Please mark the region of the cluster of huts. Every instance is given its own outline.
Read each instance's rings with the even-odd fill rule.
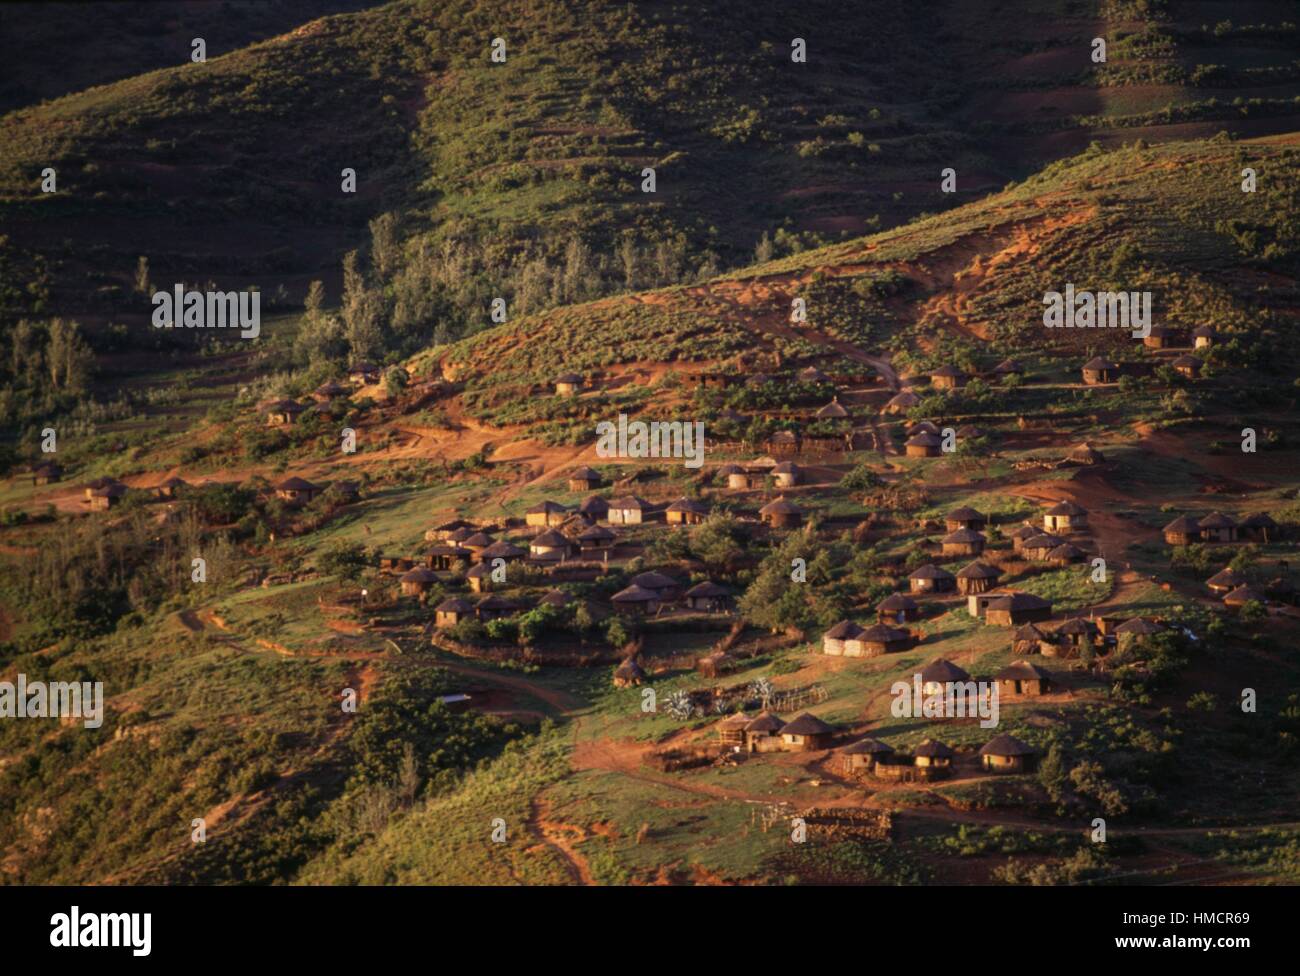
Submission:
[[[435,543],[420,558],[380,557],[380,570],[398,574],[402,595],[421,597],[461,564],[469,564],[464,577],[474,594],[492,594],[499,586],[500,575],[495,570],[516,562],[543,568],[558,566],[576,552],[609,547],[615,536],[600,526],[590,526],[570,537],[555,529],[545,529],[527,541],[527,548],[493,536],[494,527],[480,528],[458,521],[430,530]],[[689,585],[658,571],[646,571],[631,578],[630,585],[610,597],[614,611],[631,616],[655,615],[678,607],[695,613],[727,613],[732,608],[732,593],[728,588],[707,580]],[[438,613],[437,626],[454,627],[460,619]],[[525,607],[502,607],[500,598],[487,604],[492,612],[506,608],[511,614]]]
[[[1256,584],[1244,573],[1226,566],[1206,580],[1206,586],[1211,595],[1221,600],[1226,609],[1237,612],[1252,602],[1266,607],[1269,602],[1286,603],[1296,603],[1297,589],[1287,576],[1280,575],[1263,584]]]
[[[316,484],[302,478],[294,476],[286,478],[271,487],[274,497],[294,507],[302,506],[314,500],[328,489],[334,491],[346,502],[355,501],[360,497],[360,484],[354,481],[337,480],[326,486]],[[125,484],[112,477],[105,476],[92,480],[83,486],[85,499],[92,510],[107,510],[113,508],[132,490]],[[157,499],[175,499],[192,486],[186,480],[176,475],[165,479],[149,490]]]
[[[731,714],[714,725],[718,744],[724,753],[812,752],[831,748],[838,733],[836,728],[811,713],[805,712],[786,722],[773,712],[765,710],[752,717],[744,713]],[[836,757],[840,770],[847,775],[872,775],[883,778],[914,780],[942,779],[950,776],[957,753],[944,743],[927,738],[908,755],[873,737],[863,737],[837,749]],[[1011,735],[1001,734],[994,737],[978,751],[981,768],[989,772],[1006,773],[1026,772],[1032,769],[1038,751]]]
[[[871,737],[864,737],[838,750],[837,758],[841,772],[849,776],[863,776],[902,781],[929,781],[950,778],[958,753],[942,741],[926,738],[908,754],[897,751],[886,743]],[[1038,751],[1014,736],[1004,733],[995,736],[977,751],[980,769],[990,773],[1025,773],[1034,769]]]
[[[1024,625],[1012,633],[1012,653],[1019,655],[1041,655],[1045,657],[1075,657],[1091,653],[1104,656],[1117,647],[1123,647],[1128,640],[1152,636],[1166,632],[1170,626],[1160,620],[1148,617],[1135,616],[1126,619],[1116,615],[1103,615],[1094,617],[1072,617],[1051,628],[1034,623]]]
[[[348,385],[331,379],[317,387],[306,400],[301,401],[290,398],[276,398],[258,403],[258,410],[266,419],[267,426],[276,427],[293,426],[309,413],[329,419],[337,419],[346,415],[350,408],[346,400],[357,388],[379,382],[382,375],[382,368],[370,362],[360,362],[348,367],[347,375]]]
[[[1096,356],[1082,365],[1081,371],[1084,384],[1091,385],[1108,384],[1118,381],[1124,368],[1104,356]],[[1183,330],[1164,326],[1151,326],[1148,335],[1143,338],[1143,345],[1150,349],[1170,349],[1188,346],[1188,335]],[[1190,353],[1185,353],[1167,361],[1168,365],[1178,373],[1189,379],[1197,379],[1203,366],[1202,359]],[[1202,326],[1191,331],[1191,348],[1198,350],[1211,348],[1217,340],[1217,334],[1212,327]]]
[[[1173,546],[1182,546],[1197,543],[1228,543],[1240,541],[1273,542],[1281,538],[1280,526],[1267,513],[1259,512],[1247,514],[1240,521],[1229,515],[1216,511],[1201,516],[1187,515],[1179,516],[1163,527],[1162,532],[1165,542]]]

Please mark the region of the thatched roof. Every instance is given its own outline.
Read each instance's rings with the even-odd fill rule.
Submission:
[[[1087,510],[1081,506],[1069,500],[1062,500],[1055,505],[1047,509],[1045,514],[1051,516],[1072,516],[1087,515]]]
[[[950,580],[955,578],[953,574],[944,569],[933,564],[926,564],[912,571],[909,575],[908,579],[939,580],[946,579]]]
[[[1224,605],[1239,606],[1251,602],[1267,603],[1266,595],[1251,585],[1244,585],[1233,590],[1223,597]]]
[[[1257,512],[1246,515],[1238,525],[1242,528],[1264,528],[1277,529],[1277,523],[1266,513],[1260,512]]]
[[[1083,550],[1069,543],[1066,543],[1051,550],[1048,554],[1048,560],[1054,560],[1077,561],[1086,555]]]
[[[782,496],[764,506],[760,510],[760,515],[764,516],[777,514],[794,515],[802,514],[802,510],[793,503]]]
[[[844,419],[849,417],[849,413],[838,401],[836,396],[830,403],[825,405],[816,412],[815,417],[819,419]]]
[[[764,711],[747,724],[744,730],[748,733],[753,732],[772,733],[781,731],[786,723],[777,715],[769,711]]]
[[[953,509],[948,512],[945,517],[947,521],[976,521],[987,522],[987,516],[972,507],[966,506],[962,506]]]
[[[687,590],[685,596],[689,598],[717,598],[729,596],[730,590],[718,584],[708,581],[703,581]]]
[[[1140,617],[1135,617],[1117,626],[1115,630],[1115,634],[1129,634],[1138,636],[1158,634],[1165,630],[1164,626],[1154,621]]]
[[[1224,529],[1237,527],[1237,523],[1235,519],[1220,512],[1214,512],[1199,519],[1200,529]]]
[[[1196,518],[1186,515],[1178,517],[1163,527],[1162,533],[1187,534],[1194,534],[1199,532],[1200,526]]]
[[[910,635],[908,631],[878,623],[864,629],[857,636],[858,640],[874,643],[889,643],[908,639]]]
[[[805,736],[829,734],[835,731],[834,727],[812,714],[805,712],[783,727],[781,731],[783,735],[798,735]]]
[[[530,542],[530,548],[567,548],[570,544],[570,540],[556,530],[552,529],[536,535]],[[511,549],[516,548],[506,543],[498,543],[483,552],[485,559],[491,550],[507,545]]]
[[[917,609],[918,605],[916,601],[907,595],[899,593],[894,593],[882,600],[878,606],[878,610],[889,612],[904,611]]]
[[[523,549],[505,541],[499,541],[482,549],[480,555],[483,560],[488,561],[498,558],[507,559],[522,557],[526,553]],[[567,545],[567,539],[553,531],[542,535],[533,540],[535,545],[543,536],[550,536],[561,540],[555,545]]]
[[[885,406],[906,409],[917,406],[921,402],[918,395],[910,391],[901,391],[889,400]]]
[[[945,659],[939,659],[921,670],[921,680],[926,683],[935,682],[935,683],[962,682],[970,680],[970,674],[960,667]]]
[[[559,608],[567,606],[575,601],[574,595],[559,589],[553,589],[549,591],[540,599],[539,604],[551,606]]]
[[[994,675],[994,680],[1002,681],[1007,680],[1045,680],[1050,678],[1050,673],[1043,669],[1025,660],[1017,660],[1001,670]]]
[[[881,754],[891,754],[895,752],[893,747],[877,739],[869,737],[865,737],[839,749],[840,754],[849,755],[866,754],[870,755]]]
[[[592,495],[582,501],[578,507],[580,513],[599,517],[607,514],[610,507],[609,502],[601,496]]]
[[[656,601],[660,598],[659,594],[634,584],[615,594],[611,598],[611,602],[620,603],[639,603]]]
[[[985,537],[980,533],[971,529],[959,529],[944,536],[941,541],[943,545],[954,544],[972,544],[978,542],[985,542]]]
[[[862,628],[854,622],[847,620],[843,620],[827,630],[824,636],[828,638],[841,640],[855,637],[862,633]]]
[[[944,743],[927,738],[922,741],[913,751],[914,756],[930,758],[950,758],[955,755],[954,751]]]
[[[927,447],[940,447],[942,444],[942,440],[934,434],[927,432],[922,432],[906,440],[906,446]]]
[[[613,531],[605,526],[594,525],[578,533],[576,538],[581,541],[600,541],[613,539],[617,537]]]
[[[431,583],[439,580],[439,576],[433,571],[424,567],[417,567],[405,573],[399,578],[401,582],[410,583]]]
[[[725,731],[743,731],[752,719],[743,712],[738,712],[723,719],[717,724],[717,729]]]
[[[601,481],[601,475],[589,466],[580,466],[567,474],[568,480]]]
[[[1017,592],[1008,595],[994,597],[987,602],[988,609],[1020,611],[1047,608],[1051,608],[1051,602],[1035,595],[1021,592]]]
[[[1053,549],[1066,543],[1066,539],[1051,533],[1039,533],[1023,539],[1022,548],[1029,549]]]
[[[1098,629],[1095,623],[1085,618],[1077,617],[1068,619],[1056,628],[1055,633],[1059,635],[1081,635],[1090,636],[1096,634]]]
[[[1083,369],[1092,371],[1113,370],[1118,369],[1118,365],[1111,361],[1100,356],[1093,358],[1083,365]]]
[[[1244,574],[1230,567],[1226,567],[1212,576],[1206,582],[1208,586],[1232,588],[1246,584],[1249,580]]]
[[[674,579],[656,571],[647,571],[633,577],[631,582],[635,586],[648,590],[655,591],[673,588],[679,585],[678,581]]]
[[[996,736],[983,746],[979,751],[979,756],[1016,757],[1034,755],[1037,751],[1027,744],[1011,735],[1004,733]]]
[[[974,561],[957,572],[957,577],[963,579],[996,579],[1002,575],[1002,571],[996,567],[980,561]]]
[[[277,490],[294,491],[307,491],[320,490],[318,486],[302,478],[294,476],[286,479],[275,485]]]
[[[525,514],[543,514],[562,513],[568,511],[567,507],[559,503],[549,500],[543,500],[543,501],[527,509]]]
[[[1050,635],[1040,629],[1033,623],[1022,625],[1013,632],[1013,640],[1018,642],[1023,641],[1033,641],[1050,640]]]
[[[450,597],[439,603],[435,608],[435,612],[464,614],[472,612],[474,608],[470,602],[460,597]]]

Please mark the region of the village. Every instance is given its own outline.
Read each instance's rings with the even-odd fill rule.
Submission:
[[[886,365],[827,359],[686,372],[668,403],[678,416],[701,416],[702,466],[656,452],[602,451],[591,443],[557,463],[522,469],[520,491],[494,515],[458,505],[373,535],[365,512],[391,491],[366,451],[238,487],[268,522],[267,552],[341,523],[352,526],[354,570],[345,584],[318,559],[253,574],[242,584],[273,596],[279,587],[313,586],[326,637],[296,651],[271,632],[259,642],[279,652],[349,657],[374,641],[453,661],[465,679],[446,707],[528,715],[529,678],[507,693],[485,667],[605,672],[613,694],[653,698],[618,698],[611,728],[637,737],[638,717],[659,716],[632,762],[675,780],[764,762],[838,788],[835,809],[859,808],[869,837],[891,837],[889,797],[901,790],[1033,777],[1048,751],[1033,716],[1104,699],[1107,688],[1158,686],[1170,659],[1190,654],[1206,636],[1269,620],[1289,630],[1300,613],[1288,564],[1296,527],[1269,514],[1266,493],[1179,500],[1137,518],[1109,480],[1137,460],[1123,440],[1068,424],[1046,430],[1008,423],[1001,411],[959,409],[970,385],[1026,393],[1038,382],[1060,386],[1063,365],[1038,357],[1036,370],[1007,357],[978,376],[950,365],[900,376]],[[384,391],[386,369],[361,361],[305,398],[265,400],[248,417],[248,430],[313,431],[347,426],[361,441],[410,412],[456,401],[458,383],[406,374],[396,395]],[[101,477],[79,484],[55,462],[30,469],[35,498],[57,492],[59,509],[114,514],[130,499],[165,514],[213,484],[186,471]],[[1082,389],[1115,387],[1124,375],[1151,377],[1168,365],[1183,382],[1195,382],[1214,331],[1154,328],[1123,367],[1099,356],[1078,365]],[[564,373],[531,395],[599,407],[609,377]],[[868,583],[824,599],[828,569],[816,557],[833,552],[840,576],[854,560],[865,560]],[[827,818],[804,786],[789,797],[821,831],[843,832],[842,813]],[[794,406],[745,414],[732,407],[778,386]],[[917,688],[915,711],[890,710],[890,684]],[[782,612],[803,586],[820,608]],[[917,415],[938,396],[956,411],[933,417]],[[1188,577],[1182,554],[1218,560]],[[227,612],[199,611],[230,629]],[[773,561],[798,551],[784,571]],[[434,443],[455,445],[454,429]]]

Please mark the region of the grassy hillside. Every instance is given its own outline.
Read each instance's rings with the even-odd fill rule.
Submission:
[[[20,2],[0,6],[0,113],[190,60],[192,39],[204,38],[210,58],[292,29],[318,17],[376,5],[376,0],[130,0],[116,0],[112,3],[54,2]],[[50,64],[60,64],[60,71],[48,71]]]
[[[4,298],[4,319],[31,312],[141,325],[146,311],[132,288],[138,257],[149,257],[154,281],[188,280],[257,287],[279,305],[300,302],[311,277],[324,277],[334,300],[340,255],[368,243],[367,221],[386,211],[398,215],[388,232],[407,245],[403,261],[386,260],[378,284],[397,294],[437,291],[447,297],[407,313],[419,331],[454,335],[484,324],[487,299],[505,294],[515,314],[619,291],[692,280],[749,262],[765,233],[764,257],[887,226],[975,197],[1085,146],[1089,139],[1180,138],[1226,129],[1249,133],[1290,128],[1297,111],[1285,4],[1249,3],[1249,23],[1223,27],[1230,4],[1202,3],[1170,14],[1163,3],[1053,2],[926,5],[813,3],[796,13],[780,3],[753,3],[738,22],[725,4],[593,4],[578,13],[550,1],[401,3],[316,21],[282,37],[237,50],[217,44],[207,65],[180,64],[11,113],[0,122],[0,217],[19,287]],[[1111,60],[1099,67],[1086,57],[1092,36],[1111,38]],[[59,171],[59,194],[39,194],[39,172],[48,165]],[[343,167],[359,173],[356,196],[339,192]],[[956,194],[938,192],[944,166],[958,172]],[[641,170],[656,168],[657,193],[641,193]],[[507,63],[489,60],[494,37],[507,40]],[[807,41],[808,63],[791,63],[790,43]]]
[[[809,251],[695,285],[557,310],[477,335],[429,357],[471,386],[485,383],[501,403],[566,368],[595,369],[650,360],[664,362],[725,361],[741,349],[804,355],[834,353],[826,342],[851,342],[867,350],[893,350],[895,367],[918,372],[952,360],[970,370],[987,369],[1006,356],[1037,352],[1070,371],[1098,352],[1141,358],[1141,345],[1120,330],[1047,330],[1042,324],[1043,292],[1053,289],[1152,291],[1156,324],[1190,328],[1211,324],[1229,337],[1224,360],[1286,375],[1295,361],[1289,340],[1300,305],[1295,279],[1300,267],[1299,151],[1292,142],[1238,143],[1219,141],[1092,149],[977,203],[860,240]],[[788,324],[794,297],[807,300],[807,326]],[[1260,181],[1255,193],[1241,192],[1241,170],[1254,167]]]

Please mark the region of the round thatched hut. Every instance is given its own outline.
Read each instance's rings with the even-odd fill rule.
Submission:
[[[968,529],[961,529],[944,536],[941,541],[942,555],[946,557],[976,556],[982,552],[985,546],[985,538],[981,533]]]
[[[911,635],[908,631],[883,624],[876,624],[862,630],[857,634],[844,641],[844,657],[871,657],[906,650],[911,644]]]
[[[1052,551],[1066,542],[1065,538],[1047,533],[1039,533],[1023,540],[1020,546],[1021,554],[1030,559],[1042,561],[1047,560]]]
[[[979,561],[975,561],[962,568],[956,575],[958,591],[965,595],[975,594],[985,592],[993,588],[1002,575],[1002,570],[992,565]]]
[[[1226,567],[1206,580],[1206,585],[1212,594],[1221,597],[1235,589],[1248,583],[1248,578],[1242,573],[1230,567]]]
[[[823,653],[841,657],[844,653],[845,642],[861,633],[862,628],[852,621],[843,620],[827,630],[823,636]]]
[[[770,751],[781,746],[780,733],[786,723],[774,713],[764,710],[744,727],[745,748],[750,752]]]
[[[1268,601],[1266,595],[1260,590],[1250,585],[1244,585],[1231,591],[1223,597],[1223,602],[1226,607],[1233,610],[1239,610],[1249,603],[1256,603],[1262,606],[1266,606]]]
[[[614,594],[611,598],[611,603],[616,611],[622,614],[633,616],[642,616],[654,613],[659,609],[660,599],[658,594],[634,584]]]
[[[887,402],[884,409],[886,413],[897,414],[905,412],[919,405],[921,400],[914,392],[904,390],[898,393]]]
[[[418,567],[402,575],[399,579],[401,594],[408,596],[420,596],[427,592],[431,586],[439,580],[438,575],[431,570],[423,567]]]
[[[759,513],[761,519],[774,529],[782,529],[797,528],[802,524],[803,512],[799,507],[781,496],[761,508]]]
[[[999,696],[1006,697],[1040,696],[1051,692],[1053,685],[1049,672],[1025,660],[1017,660],[995,674],[994,679],[998,684]]]
[[[1049,508],[1044,514],[1043,524],[1045,532],[1049,533],[1058,532],[1073,532],[1085,530],[1088,524],[1087,519],[1088,511],[1081,506],[1069,500],[1064,500]]]
[[[1233,518],[1220,512],[1214,512],[1199,519],[1199,523],[1202,539],[1209,542],[1228,542],[1237,541],[1238,535],[1238,525]]]
[[[440,629],[448,629],[454,627],[462,621],[474,616],[474,606],[468,601],[459,597],[451,597],[438,604],[435,610],[435,626]]]
[[[967,505],[950,510],[945,517],[945,527],[948,532],[954,532],[960,530],[982,531],[988,525],[988,516]]]
[[[1008,734],[1004,733],[996,736],[979,750],[982,767],[989,772],[1006,773],[1019,773],[1031,770],[1036,753],[1034,749],[1022,741]]]
[[[908,439],[905,445],[905,454],[910,457],[936,457],[942,453],[942,441],[939,436],[926,432],[922,432]]]
[[[953,592],[956,588],[956,579],[954,575],[946,570],[932,564],[926,564],[912,571],[908,576],[910,590],[914,593],[923,593],[932,592],[936,593]]]
[[[1188,545],[1200,541],[1200,527],[1198,521],[1193,517],[1184,515],[1175,519],[1163,527],[1162,531],[1165,542],[1171,545]]]
[[[1083,365],[1082,370],[1083,383],[1092,385],[1115,382],[1119,376],[1119,365],[1103,357],[1097,356]]]
[[[892,756],[895,751],[892,746],[871,737],[864,737],[838,750],[840,769],[848,775],[859,771],[870,771],[881,758]]]
[[[785,747],[791,751],[812,751],[829,748],[835,732],[835,728],[814,715],[804,712],[782,728],[780,734]]]
[[[581,466],[568,474],[568,489],[575,492],[582,491],[592,491],[599,487],[602,480],[600,474],[588,466]]]
[[[927,738],[922,741],[913,751],[914,765],[919,768],[945,772],[950,770],[955,754],[953,750],[944,743]]]
[[[1087,554],[1080,548],[1070,543],[1066,543],[1053,549],[1048,553],[1047,562],[1052,565],[1060,567],[1084,561]]]
[[[895,624],[901,624],[918,620],[921,613],[919,604],[911,598],[903,594],[895,593],[885,598],[877,607],[877,615],[880,623]]]

